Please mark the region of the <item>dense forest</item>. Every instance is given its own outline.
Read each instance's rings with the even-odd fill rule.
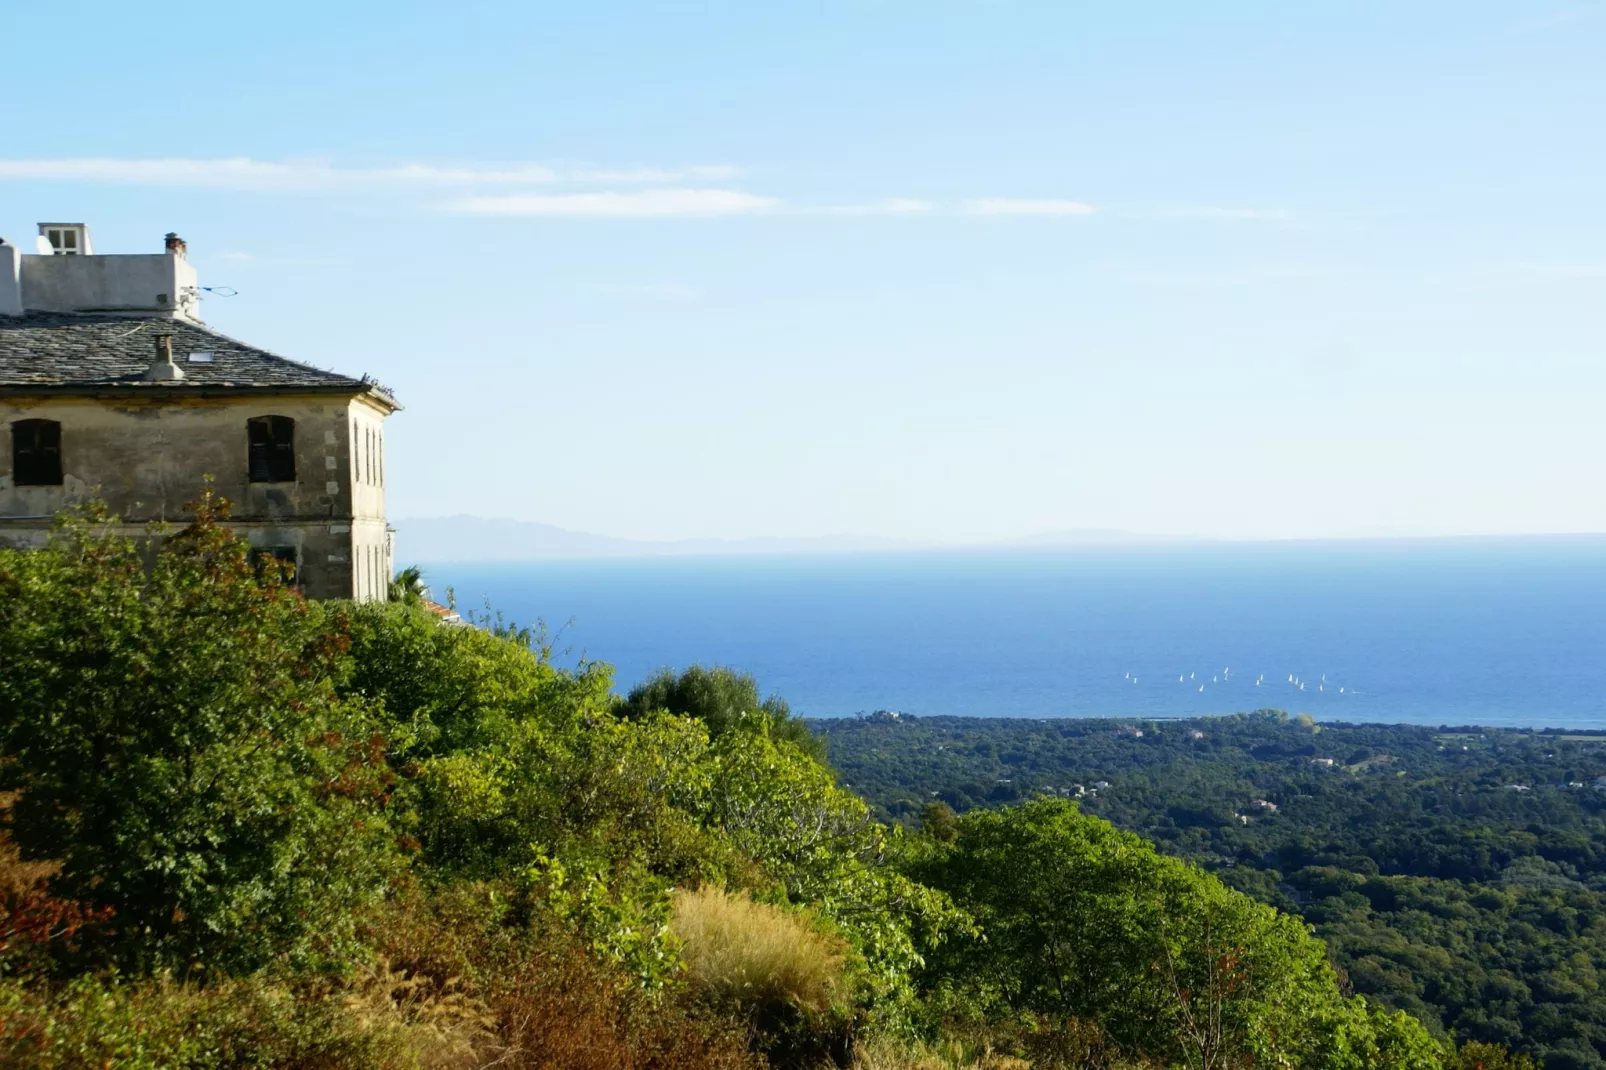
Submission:
[[[1227,884],[1314,925],[1354,991],[1410,1013],[1437,1031],[1509,1045],[1537,1056],[1548,1069],[1606,1066],[1606,734],[1316,723],[1272,710],[1234,716],[1157,722],[1139,721],[918,718],[888,713],[812,723],[845,781],[885,819],[917,826],[951,821],[950,813],[1010,805],[1034,798],[1074,799],[1081,811],[1142,835],[1166,853],[1200,864]]]
[[[274,557],[257,558],[227,527],[227,504],[205,496],[188,525],[152,544],[133,543],[95,512],[63,519],[44,550],[0,550],[0,1061],[5,1067],[671,1070],[694,1067],[889,1070],[1134,1069],[1517,1070],[1532,1063],[1497,1044],[1431,1033],[1413,1015],[1352,991],[1306,923],[1088,811],[1119,805],[1163,807],[1164,749],[1092,805],[1025,789],[1014,806],[924,811],[931,790],[889,799],[888,813],[925,815],[918,828],[881,820],[822,763],[820,740],[750,678],[721,669],[668,673],[620,696],[604,664],[557,667],[540,635],[493,619],[452,627],[419,602],[416,577],[399,578],[388,603],[307,602]],[[1585,943],[1588,835],[1521,854],[1493,828],[1486,858],[1534,881],[1478,884],[1467,903],[1422,912],[1446,931],[1507,909],[1506,943],[1557,960],[1547,974],[1525,960],[1520,981],[1492,946],[1483,988],[1506,984],[1480,1024],[1520,1021],[1530,1001],[1575,998],[1547,1051],[1568,1052],[1563,1032],[1594,992]],[[1284,908],[1329,902],[1364,919],[1385,895],[1313,839],[1289,879]],[[1256,846],[1220,838],[1204,796],[1167,846],[1193,845],[1218,859]],[[979,733],[965,746],[1015,755]],[[977,801],[964,772],[954,802]],[[1142,825],[1138,809],[1111,815]]]

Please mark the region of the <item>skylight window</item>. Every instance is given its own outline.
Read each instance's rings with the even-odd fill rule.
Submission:
[[[191,351],[187,357],[187,362],[192,363],[214,363],[214,354],[210,351]]]

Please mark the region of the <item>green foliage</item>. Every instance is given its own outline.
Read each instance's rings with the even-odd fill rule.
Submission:
[[[1460,1046],[1453,1058],[1446,1062],[1446,1070],[1535,1070],[1534,1062],[1525,1055],[1514,1055],[1505,1048],[1477,1041],[1470,1041]]]
[[[116,1067],[125,1070],[213,1070],[218,1067],[335,1066],[387,1070],[416,1064],[406,1056],[408,1045],[400,1021],[370,1028],[324,991],[296,989],[261,978],[217,983],[206,987],[179,984],[166,977],[139,981],[82,975],[56,991],[20,985],[0,976],[0,1065],[37,1070],[77,1070],[84,1067]]]
[[[661,985],[676,968],[666,934],[669,886],[676,881],[725,878],[748,864],[700,823],[708,792],[707,731],[695,720],[656,715],[631,724],[611,714],[607,670],[590,665],[572,674],[555,670],[545,650],[475,629],[441,627],[427,612],[393,602],[356,607],[351,614],[352,658],[342,691],[382,705],[393,722],[391,759],[404,779],[395,796],[396,823],[418,842],[420,861],[452,878],[515,879],[585,935],[597,955],[626,964],[650,985]]]
[[[382,805],[389,778],[368,709],[337,697],[328,679],[345,650],[325,611],[273,578],[258,579],[242,544],[220,526],[227,507],[207,496],[189,525],[164,542],[147,567],[138,548],[97,518],[65,522],[42,551],[0,551],[0,751],[10,759],[0,770],[5,788],[22,790],[6,824],[24,859],[59,859],[53,893],[116,913],[98,932],[101,949],[127,968],[246,968],[349,938],[351,910],[382,889],[388,860]]]
[[[895,864],[906,853],[902,833],[872,820],[863,801],[837,786],[831,772],[785,741],[774,739],[761,715],[739,722],[714,741],[710,821],[779,883],[791,903],[806,904],[841,927],[863,959],[864,985],[882,1025],[900,1021],[914,996],[913,973],[923,963],[923,951],[967,923],[944,895],[909,879]]]
[[[752,678],[720,669],[664,674],[617,700],[605,665],[558,669],[540,634],[501,626],[445,627],[420,602],[421,576],[403,573],[390,602],[311,605],[271,574],[258,575],[210,497],[190,525],[157,548],[135,546],[95,520],[66,523],[43,552],[0,552],[0,789],[17,793],[3,824],[19,854],[0,843],[0,1046],[6,1065],[267,1066],[749,1067],[763,1054],[774,1067],[848,1061],[857,1038],[896,1036],[898,1044],[860,1051],[960,1051],[948,1065],[1070,1067],[1259,1065],[1321,1070],[1502,1065],[1472,1046],[1451,1057],[1414,1019],[1343,994],[1323,948],[1297,920],[1061,801],[956,816],[972,792],[904,792],[898,816],[920,819],[923,835],[884,823],[818,759],[822,751],[780,699],[762,699]],[[1291,887],[1336,911],[1416,911],[1423,939],[1479,911],[1530,917],[1542,896],[1558,934],[1577,889],[1531,862],[1441,917],[1418,900],[1428,892],[1355,862],[1349,846],[1279,845]],[[1168,847],[1247,834],[1218,795],[1166,804]],[[1220,870],[1264,899],[1289,898],[1281,880],[1249,865]],[[1308,747],[1311,728],[1270,717],[1267,726]],[[1592,984],[1587,955],[1571,963],[1572,998]],[[987,744],[987,761],[1016,761],[1016,747]],[[1572,859],[1590,856],[1588,840],[1560,843]],[[1115,809],[1126,797],[1106,791],[1087,805]],[[984,794],[1005,802],[1021,792],[1000,782]]]
[[[1227,884],[1313,924],[1356,992],[1385,1007],[1408,1012],[1442,1035],[1522,1049],[1549,1065],[1606,1068],[1606,986],[1606,794],[1592,785],[1606,770],[1606,736],[1596,734],[1307,723],[1273,712],[1171,722],[998,720],[906,717],[817,722],[844,777],[871,801],[877,814],[914,824],[935,799],[960,811],[1038,797],[1076,795],[1083,811],[1144,835],[1164,852],[1198,862]]]
[[[659,711],[697,718],[708,725],[710,735],[717,738],[737,726],[761,716],[767,717],[768,731],[775,739],[787,741],[821,762],[826,758],[824,740],[810,731],[805,722],[793,715],[787,702],[777,695],[762,698],[755,677],[722,667],[708,668],[692,666],[677,676],[671,669],[664,669],[632,689],[616,708],[621,716],[634,719]]]
[[[1044,801],[995,812],[978,811],[963,818],[955,843],[916,870],[975,916],[982,936],[950,943],[932,962],[933,981],[956,997],[981,1002],[976,1010],[992,1018],[1021,1013],[1098,1022],[1116,1048],[1131,1055],[1217,1067],[1244,1057],[1264,1064],[1305,1059],[1312,1040],[1327,1028],[1321,1016],[1343,1017],[1342,1004],[1323,947],[1290,918],[1230,890],[1196,869],[1159,855],[1137,837],[1079,813],[1073,803]]]
[[[415,604],[424,601],[428,594],[428,589],[424,582],[424,575],[421,566],[413,565],[400,570],[389,583],[387,591],[388,601]]]

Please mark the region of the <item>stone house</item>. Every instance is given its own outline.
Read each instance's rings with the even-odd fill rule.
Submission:
[[[290,360],[215,332],[198,319],[200,288],[183,241],[169,233],[161,254],[95,255],[83,224],[41,224],[37,255],[0,240],[0,545],[39,545],[57,511],[98,496],[133,535],[155,524],[181,524],[207,478],[234,505],[230,524],[259,552],[291,565],[296,581],[310,598],[383,599],[393,572],[393,535],[385,515],[384,421],[399,407],[387,389],[367,377],[353,378]]]

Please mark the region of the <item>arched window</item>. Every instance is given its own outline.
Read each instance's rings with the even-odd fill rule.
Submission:
[[[295,481],[294,420],[286,416],[271,415],[251,418],[247,423],[249,447],[248,460],[250,482],[291,482]]]
[[[13,483],[18,486],[57,486],[63,484],[63,474],[61,454],[61,426],[59,422],[41,419],[28,419],[12,423]]]

